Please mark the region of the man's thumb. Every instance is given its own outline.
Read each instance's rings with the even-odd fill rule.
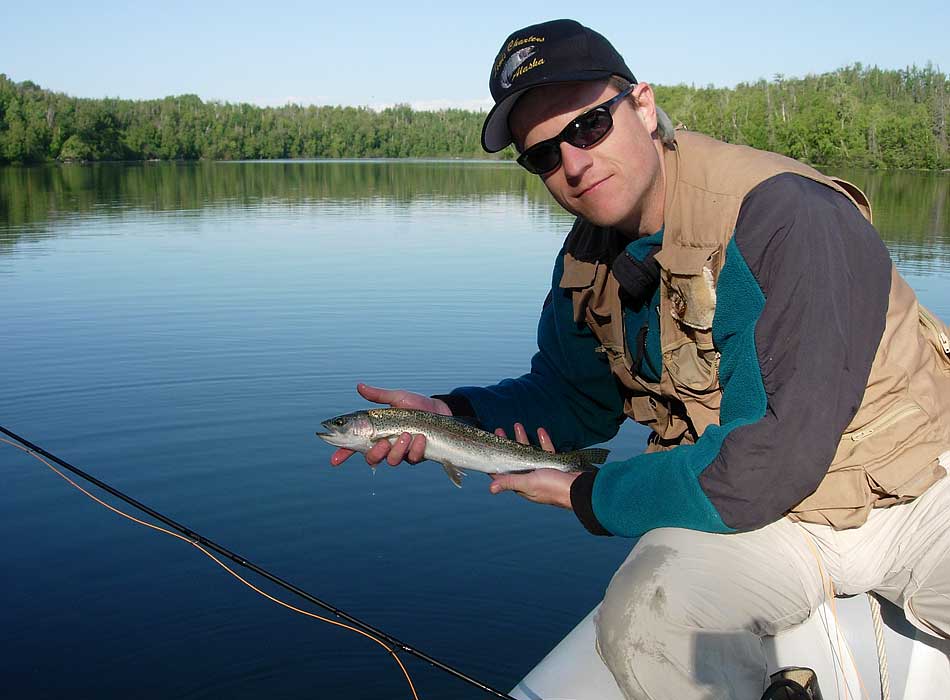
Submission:
[[[507,478],[503,475],[494,475],[492,478],[492,482],[489,488],[491,494],[498,494],[508,490]]]
[[[388,401],[385,397],[386,394],[391,393],[386,390],[363,383],[359,383],[357,386],[357,392],[367,400],[379,403],[388,403]]]

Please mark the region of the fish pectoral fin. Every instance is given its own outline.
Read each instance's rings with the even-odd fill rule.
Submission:
[[[456,487],[461,488],[462,480],[465,475],[464,471],[456,467],[450,463],[443,463],[443,468],[450,479],[455,485]]]

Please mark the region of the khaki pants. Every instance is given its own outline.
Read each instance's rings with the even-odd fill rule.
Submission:
[[[944,478],[911,503],[875,510],[861,528],[839,531],[825,526],[781,520],[752,532],[724,535],[672,528],[655,529],[641,538],[611,580],[596,620],[598,651],[629,700],[668,700],[759,699],[767,684],[767,664],[761,637],[775,634],[805,621],[826,598],[821,569],[839,595],[874,591],[902,608],[911,623],[932,635],[950,639],[950,478]],[[950,453],[943,454],[941,464],[950,468]]]

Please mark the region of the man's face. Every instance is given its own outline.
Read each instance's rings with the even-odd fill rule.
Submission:
[[[662,226],[663,191],[659,149],[650,135],[656,130],[656,117],[652,91],[646,83],[640,83],[633,93],[639,105],[635,107],[632,99],[626,98],[612,108],[613,127],[601,141],[585,150],[564,142],[560,144],[562,163],[558,168],[541,176],[547,188],[562,207],[596,225],[615,227],[632,236],[656,231],[640,231],[642,221],[649,228]],[[529,91],[517,103],[509,118],[510,129],[522,151],[541,141],[556,136],[572,119],[620,92],[603,80],[544,86]],[[653,223],[658,213],[659,224]]]

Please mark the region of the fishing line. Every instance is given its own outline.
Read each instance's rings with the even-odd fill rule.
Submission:
[[[846,650],[858,680],[863,696],[866,700],[870,700],[870,696],[864,684],[862,675],[847,639],[842,635],[842,627],[836,611],[836,595],[831,577],[826,573],[816,546],[805,532],[800,532],[816,561],[822,582],[825,599],[829,602],[835,625],[835,631],[838,645]],[[851,688],[847,673],[842,660],[835,648],[835,644],[831,637],[828,621],[822,615],[822,621],[829,639],[830,646],[834,660],[840,668],[845,691],[849,700],[851,696]]]
[[[397,650],[406,652],[453,676],[470,684],[487,693],[506,700],[515,700],[511,696],[472,678],[452,667],[323,601],[290,583],[143,504],[0,425],[0,431],[20,444],[0,437],[0,441],[28,454],[43,463],[68,483],[96,502],[124,518],[191,544],[239,581],[264,597],[292,611],[359,634],[379,644],[392,656],[404,675],[415,700],[419,698],[409,673],[398,656]],[[296,607],[264,591],[245,579],[208,550],[212,550],[279,586],[351,623],[345,624]],[[44,457],[165,524],[177,532],[143,521],[109,504],[82,487],[50,463]]]
[[[284,607],[301,614],[354,632],[374,641],[389,652],[401,669],[407,680],[414,699],[420,700],[407,670],[393,650],[382,641],[354,627],[315,614],[296,607],[267,593],[245,579],[197,542],[165,528],[160,527],[137,518],[107,503],[88,491],[64,474],[44,458],[29,449],[4,438],[0,438],[0,442],[5,443],[28,454],[46,465],[68,483],[96,502],[113,512],[131,521],[181,540],[195,547],[236,579],[262,596]]]

